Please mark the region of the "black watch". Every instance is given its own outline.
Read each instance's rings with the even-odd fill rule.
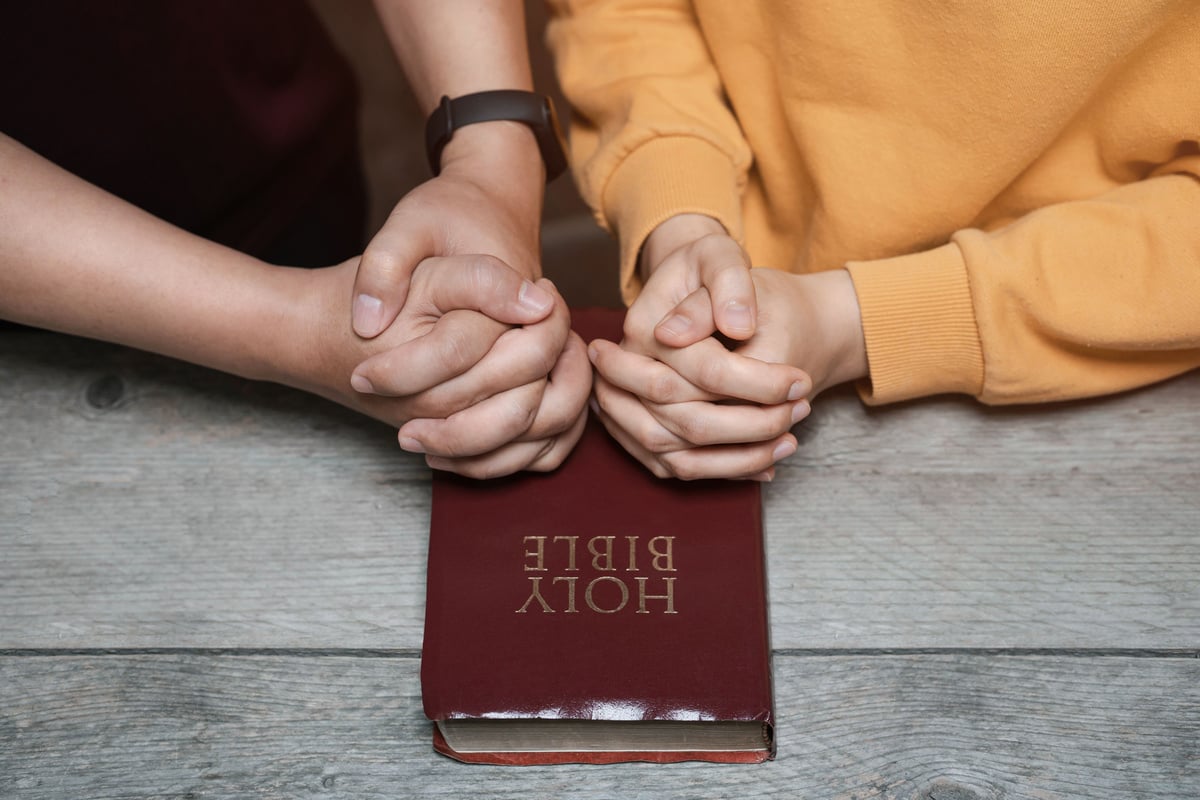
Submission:
[[[498,120],[510,120],[527,124],[533,131],[545,168],[547,183],[565,171],[567,163],[562,134],[550,97],[532,92],[517,90],[494,90],[465,95],[454,99],[444,96],[427,121],[425,132],[427,155],[434,175],[439,174],[442,151],[457,129],[469,124]]]

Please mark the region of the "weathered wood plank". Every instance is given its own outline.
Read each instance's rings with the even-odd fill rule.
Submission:
[[[846,402],[819,403],[802,438],[802,456],[785,463],[766,493],[771,554],[773,621],[790,646],[1185,647],[1200,641],[1200,374],[1105,400],[1026,409],[988,409],[962,400],[942,399],[877,410]]]
[[[777,762],[753,767],[700,765],[531,768],[491,768],[460,765],[433,754],[420,708],[416,658],[151,656],[5,657],[0,662],[0,795],[8,799],[275,796],[298,797],[544,797],[703,798],[736,797],[855,798],[1180,798],[1200,795],[1200,660],[1192,658],[985,657],[961,654],[951,656],[777,657],[776,666],[780,750]]]
[[[124,349],[62,337],[22,334],[0,340],[0,608],[0,645],[340,644],[346,646],[397,645],[396,624],[418,630],[423,590],[429,471],[419,458],[400,451],[390,429],[328,403],[280,387],[252,383]],[[88,401],[88,390],[114,375],[120,379],[120,396],[111,388],[101,409]]]
[[[858,479],[842,470],[801,470],[803,476],[769,488],[768,510],[772,619],[782,647],[1185,647],[1200,642],[1200,496],[1194,475],[1160,474],[1139,484],[1136,503],[1122,487],[1122,476],[1075,475],[1061,482],[1038,474],[1004,478],[991,475],[912,475],[903,480]]]
[[[8,333],[0,337],[0,647],[325,646],[379,648],[420,646],[429,474],[420,459],[399,451],[390,430],[331,405],[279,387],[247,382],[117,347],[46,334]],[[1181,647],[1200,642],[1200,374],[1141,392],[1068,407],[996,411],[949,399],[872,411],[844,392],[824,398],[800,430],[804,450],[782,468],[766,495],[775,643],[780,647]]]

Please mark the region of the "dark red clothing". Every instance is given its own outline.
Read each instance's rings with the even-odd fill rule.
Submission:
[[[185,229],[277,263],[330,264],[361,251],[365,202],[357,149],[357,98],[353,74],[304,0],[39,0],[0,4],[0,130],[68,170]]]

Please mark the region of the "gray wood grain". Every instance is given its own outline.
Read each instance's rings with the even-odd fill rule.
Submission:
[[[429,473],[419,458],[400,452],[389,429],[324,402],[280,387],[256,384],[126,349],[49,334],[7,332],[0,341],[0,647],[286,647],[417,648],[420,642]],[[1042,647],[1190,647],[1200,640],[1200,374],[1108,400],[1046,408],[993,411],[965,401],[943,399],[872,411],[844,392],[822,398],[798,432],[804,445],[766,490],[773,634],[781,648]]]
[[[337,644],[350,647],[398,643],[397,623],[411,635],[419,624],[428,518],[428,471],[421,460],[399,450],[391,430],[325,402],[280,387],[251,383],[172,361],[95,343],[29,334],[0,344],[0,603],[0,644],[118,646],[204,644]],[[88,403],[88,389],[108,376],[118,376],[124,388],[118,400],[101,409]]]
[[[543,797],[704,798],[743,797],[848,798],[1181,798],[1200,794],[1200,661],[1194,658],[907,656],[776,657],[779,757],[775,763],[752,766],[707,765],[495,768],[461,765],[434,754],[420,707],[416,655],[387,658],[257,656],[141,656],[0,658],[0,796],[7,798],[264,797]]]

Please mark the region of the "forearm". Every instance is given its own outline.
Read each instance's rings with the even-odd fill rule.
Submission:
[[[581,195],[619,240],[621,288],[625,301],[631,303],[643,286],[635,259],[650,232],[667,219],[685,213],[702,214],[719,221],[734,239],[742,240],[741,191],[751,164],[751,152],[725,96],[720,76],[690,0],[660,0],[637,2],[606,0],[550,0],[554,17],[547,32],[561,85],[574,110],[570,132],[571,161]]]
[[[526,35],[523,4],[514,0],[376,0],[375,4],[385,30],[424,115],[432,112],[442,96],[456,97],[477,92],[501,89],[533,90]],[[455,133],[442,156],[444,169],[461,157],[492,156],[497,165],[517,159],[519,165],[535,171],[540,159],[534,137],[524,124],[500,121],[467,126]],[[533,182],[540,195],[543,178]]]
[[[287,333],[300,281],[293,279],[293,271],[274,267],[177,229],[64,171],[9,138],[0,136],[0,316],[14,321],[141,348],[252,378],[280,379],[279,352]]]
[[[946,392],[968,393],[987,403],[1045,402],[1107,394],[1151,383],[1200,366],[1200,243],[1193,217],[1200,198],[1200,180],[1191,175],[1165,175],[1122,186],[1096,198],[1049,205],[1026,215],[1013,224],[991,231],[971,229],[956,233],[949,244],[928,251],[849,265],[861,303],[871,376],[868,402],[883,403]]]
[[[493,89],[532,89],[532,81],[527,50],[522,3],[512,0],[376,0],[375,4],[385,30],[424,113],[430,113],[444,94],[452,96]]]

